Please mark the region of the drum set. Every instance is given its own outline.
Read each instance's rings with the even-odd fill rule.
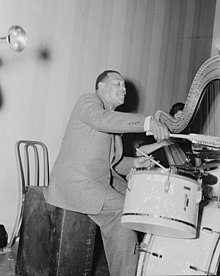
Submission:
[[[211,165],[207,166],[211,174],[207,174],[215,177],[216,181],[210,185],[207,176],[205,188],[201,180],[196,180],[187,176],[181,175],[170,169],[154,167],[150,169],[132,169],[127,177],[128,183],[121,223],[126,227],[140,232],[145,233],[143,240],[137,247],[139,254],[139,258],[136,276],[159,275],[220,275],[219,265],[220,261],[220,208],[219,199],[220,169],[218,161],[214,169],[210,169]]]

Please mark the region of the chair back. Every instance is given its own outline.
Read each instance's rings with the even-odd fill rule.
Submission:
[[[11,248],[19,234],[22,219],[23,205],[25,197],[26,192],[30,186],[49,186],[49,158],[47,146],[43,142],[39,141],[25,140],[18,140],[15,145],[15,151],[17,167],[18,175],[19,192],[17,214],[15,223],[9,243],[7,247]]]
[[[16,144],[15,148],[16,152],[16,156],[17,166],[18,171],[19,183],[22,188],[23,195],[27,187],[32,185],[35,186],[48,186],[49,182],[49,162],[48,151],[47,147],[44,143],[39,141],[23,140],[19,140]]]

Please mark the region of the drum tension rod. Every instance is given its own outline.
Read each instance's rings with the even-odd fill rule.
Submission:
[[[203,227],[202,230],[207,232],[211,234],[215,233],[220,235],[220,232],[218,231],[216,231],[208,227]]]
[[[195,271],[199,271],[205,273],[205,274],[210,276],[213,275],[217,275],[215,273],[211,273],[207,271],[199,269],[200,268],[190,265],[189,268]]]
[[[168,169],[167,181],[166,179],[165,183],[164,190],[166,193],[169,191],[170,187],[170,177],[171,169]]]
[[[141,243],[137,242],[135,245],[134,254],[136,254],[138,252],[145,252],[147,251],[142,248],[146,248],[146,244],[145,243]]]
[[[137,250],[139,252],[144,252],[148,254],[152,254],[150,255],[160,258],[164,257],[162,255],[154,252],[147,251],[147,245],[144,243],[140,243],[140,245],[137,241],[135,248],[134,254],[136,254]]]

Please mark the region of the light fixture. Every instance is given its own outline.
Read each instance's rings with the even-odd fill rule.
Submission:
[[[7,36],[3,37],[0,37],[0,42],[3,42],[9,44],[9,45],[15,52],[19,52],[25,49],[25,48],[27,44],[27,36],[25,31],[19,26],[17,25],[13,25],[8,31],[8,32]]]

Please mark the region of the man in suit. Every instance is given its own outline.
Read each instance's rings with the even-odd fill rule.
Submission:
[[[73,109],[63,140],[60,151],[53,167],[51,174],[47,201],[51,204],[66,209],[87,214],[100,228],[110,273],[111,276],[134,276],[136,270],[138,254],[134,254],[135,245],[137,241],[137,236],[135,231],[126,228],[121,225],[121,216],[123,208],[124,198],[124,192],[127,186],[126,182],[120,175],[127,175],[132,167],[142,167],[151,165],[149,161],[144,157],[123,157],[122,150],[121,134],[132,132],[145,132],[150,130],[153,134],[155,139],[159,141],[169,138],[169,133],[167,128],[151,116],[137,114],[118,112],[114,111],[116,107],[124,103],[126,92],[125,83],[119,72],[108,70],[99,75],[96,81],[96,92],[82,95]]]

